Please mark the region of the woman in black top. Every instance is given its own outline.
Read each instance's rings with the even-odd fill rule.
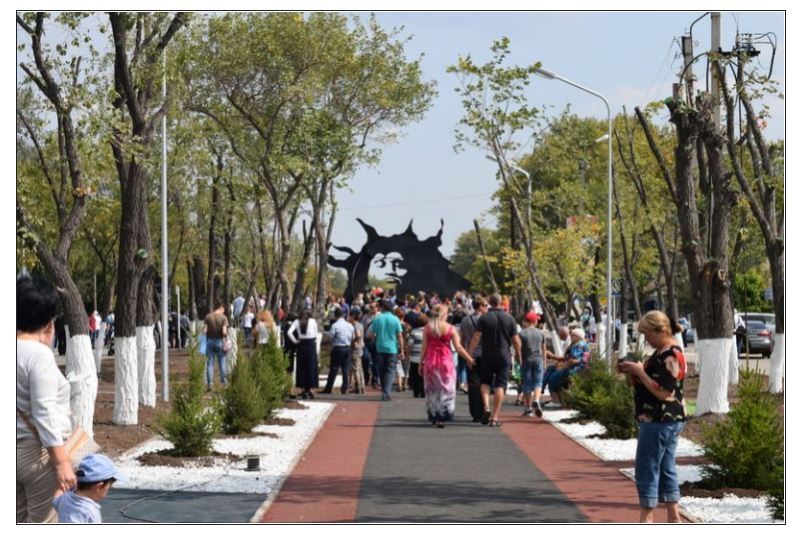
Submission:
[[[636,455],[635,474],[641,512],[640,522],[652,522],[658,502],[666,503],[668,522],[680,522],[679,507],[679,487],[677,479],[675,455],[679,435],[684,426],[685,416],[682,388],[686,367],[684,355],[673,334],[682,330],[660,311],[650,311],[639,321],[638,330],[645,336],[646,342],[656,350],[644,363],[632,361],[619,361],[617,369],[631,376],[635,391],[635,415],[639,423],[638,441]]]

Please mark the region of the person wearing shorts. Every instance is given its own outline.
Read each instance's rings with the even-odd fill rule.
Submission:
[[[470,343],[469,353],[473,353],[478,344],[482,343],[481,349],[482,357],[480,372],[480,387],[483,404],[483,414],[480,421],[483,425],[500,426],[499,415],[509,377],[511,362],[510,346],[513,344],[517,359],[521,357],[521,344],[519,336],[516,330],[516,323],[511,315],[500,307],[501,299],[500,295],[494,294],[489,297],[489,311],[480,317]],[[493,408],[489,402],[492,385],[494,389]]]
[[[522,388],[525,410],[522,415],[528,417],[535,415],[541,418],[542,412],[540,400],[543,383],[545,344],[544,333],[537,328],[538,316],[535,312],[528,312],[523,319],[523,328],[520,333],[522,360],[521,368]]]

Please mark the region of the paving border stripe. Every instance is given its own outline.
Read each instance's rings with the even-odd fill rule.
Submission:
[[[296,464],[281,486],[282,494],[276,494],[257,520],[260,523],[322,523],[355,521],[361,481],[380,408],[379,402],[350,402],[338,400],[329,416],[317,433],[307,450],[299,456]],[[329,495],[331,502],[327,503],[317,498],[302,499],[304,477],[325,477],[326,468],[332,477],[344,475],[352,481],[350,488]],[[353,429],[345,427],[354,420],[367,420],[360,430],[364,435],[353,441],[352,436]],[[334,461],[336,448],[345,447],[350,464],[342,467],[341,462]],[[281,498],[288,501],[295,496],[300,496],[297,502],[281,502]],[[358,450],[353,450],[352,443],[358,443]],[[346,439],[342,439],[342,432],[346,433]]]
[[[506,421],[501,429],[514,443],[580,510],[589,522],[608,523],[636,523],[639,518],[638,500],[635,488],[614,466],[608,466],[585,448],[544,420],[529,420],[523,421]]]
[[[283,485],[295,468],[299,462],[306,453],[329,418],[336,406],[334,403],[330,403],[325,414],[324,418],[310,437],[301,451],[295,457],[285,475],[281,476],[277,483],[268,494],[266,499],[249,520],[248,523],[258,523],[260,518],[266,513],[279,493]]]

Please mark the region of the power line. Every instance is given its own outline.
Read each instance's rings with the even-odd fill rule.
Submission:
[[[359,207],[349,207],[339,208],[339,211],[368,210],[375,209],[380,209],[396,207],[414,206],[420,204],[427,204],[441,202],[446,202],[476,198],[483,198],[494,194],[495,192],[489,192],[469,195],[449,197],[434,199],[421,200],[410,202],[378,205]]]

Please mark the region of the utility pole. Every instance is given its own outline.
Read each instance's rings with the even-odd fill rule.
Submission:
[[[711,12],[711,53],[718,54],[722,52],[721,43],[721,12]],[[714,121],[718,128],[721,128],[721,120],[720,109],[721,105],[720,90],[720,84],[716,74],[715,69],[711,69],[711,93],[714,104]]]
[[[693,55],[693,44],[691,34],[683,35],[681,39],[681,45],[684,64],[684,74],[683,78],[685,81],[685,98],[689,105],[693,103],[693,76],[692,63],[694,58]]]

